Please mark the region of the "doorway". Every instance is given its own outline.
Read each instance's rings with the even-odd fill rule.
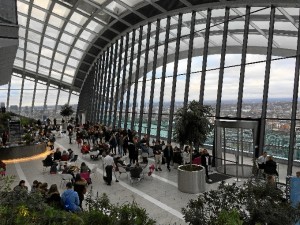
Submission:
[[[258,154],[256,146],[258,146],[258,142],[259,120],[247,120],[242,119],[238,120],[234,119],[216,119],[215,124],[215,147],[213,152],[213,156],[215,160],[215,167],[218,172],[233,176],[239,178],[245,178],[250,177],[253,173],[253,164],[255,163],[255,159]]]

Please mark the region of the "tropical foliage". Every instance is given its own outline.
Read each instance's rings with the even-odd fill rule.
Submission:
[[[255,181],[249,181],[239,186],[237,184],[227,185],[224,183],[220,184],[217,190],[212,190],[204,193],[195,200],[190,200],[187,207],[182,209],[186,221],[192,225],[224,225],[228,224],[233,225],[239,225],[243,224],[247,225],[270,224],[274,225],[291,224],[295,224],[300,218],[300,210],[292,207],[285,197],[285,192],[263,182],[259,182],[254,180]]]
[[[73,114],[74,112],[73,107],[68,104],[67,103],[62,106],[61,107],[60,115],[64,117],[68,117],[67,118]]]
[[[208,134],[212,131],[213,127],[212,123],[209,121],[209,117],[212,117],[211,110],[212,110],[210,106],[203,105],[199,102],[194,100],[189,102],[186,107],[179,108],[176,112],[174,118],[173,139],[181,145],[189,145],[191,151],[194,145],[198,147],[204,144],[207,138]],[[190,152],[190,163],[192,163],[192,152]],[[192,164],[190,166],[191,170],[193,170]]]
[[[151,225],[156,224],[154,220],[150,218],[144,209],[139,207],[135,202],[122,204],[123,205],[115,205],[111,204],[106,194],[104,194],[99,197],[93,198],[92,193],[88,193],[86,200],[86,210],[79,213],[71,213],[61,209],[54,208],[46,204],[41,194],[37,192],[33,193],[12,191],[10,187],[13,181],[12,177],[6,176],[8,177],[0,177],[0,224],[29,225],[43,225],[47,224],[56,225],[112,225]]]

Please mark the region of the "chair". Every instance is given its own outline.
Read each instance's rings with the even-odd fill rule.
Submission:
[[[130,172],[130,183],[133,184],[135,180],[137,182],[138,182],[142,180],[144,178],[143,173],[142,175],[143,169],[140,167],[135,167],[131,169]]]
[[[60,186],[62,187],[68,182],[72,182],[73,176],[70,174],[66,173],[64,174],[60,174],[61,176],[61,181]]]
[[[127,175],[127,179],[128,178],[128,174],[126,169],[127,168],[123,166],[119,163],[117,163],[117,170],[115,170],[119,172],[119,178],[123,172],[124,173]]]
[[[51,165],[47,164],[45,160],[42,160],[43,167],[43,171],[44,173],[47,169],[47,167],[50,167],[51,169]]]
[[[75,166],[78,159],[78,155],[74,155],[74,156],[70,161],[70,163],[74,163]]]
[[[96,166],[91,169],[90,176],[94,175],[95,179],[97,177],[96,173],[97,171],[97,167]]]

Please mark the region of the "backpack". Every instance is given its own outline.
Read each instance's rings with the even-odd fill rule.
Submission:
[[[73,210],[72,203],[70,199],[70,195],[67,195],[64,202],[64,209],[68,211],[72,211]]]
[[[50,173],[52,174],[56,174],[57,172],[57,165],[55,164],[53,164],[50,169]]]

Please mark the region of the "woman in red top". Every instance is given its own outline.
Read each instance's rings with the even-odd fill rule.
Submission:
[[[81,152],[82,154],[86,154],[89,153],[90,149],[90,146],[85,142],[84,142],[81,148]]]

